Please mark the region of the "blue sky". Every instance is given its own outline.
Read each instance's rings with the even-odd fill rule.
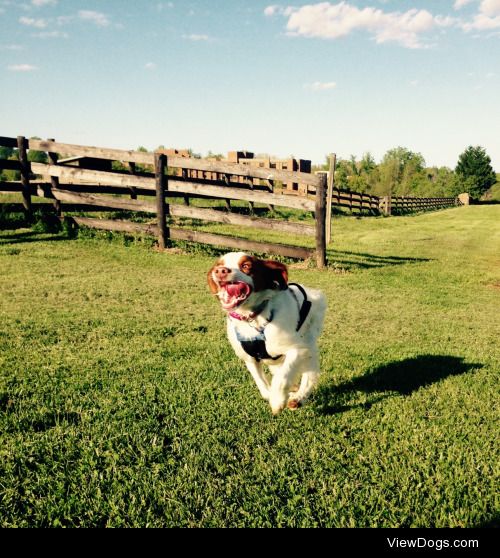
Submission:
[[[292,155],[321,162],[329,151],[345,157],[371,152],[378,161],[389,148],[403,146],[422,153],[428,165],[455,167],[459,155],[469,144],[485,147],[496,170],[500,172],[500,0],[347,0],[340,2],[253,0],[122,1],[114,0],[0,0],[0,135],[54,137],[61,142],[124,148],[168,146],[204,153],[243,149],[285,157]]]

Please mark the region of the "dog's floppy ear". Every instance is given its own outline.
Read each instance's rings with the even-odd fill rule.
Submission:
[[[210,270],[207,275],[207,282],[212,294],[217,294],[218,290],[219,290],[217,285],[213,278],[213,272],[216,266],[215,266],[210,269]]]
[[[287,266],[283,263],[272,260],[267,260],[262,262],[269,277],[271,284],[276,282],[279,286],[280,290],[286,290],[288,287],[288,273]]]

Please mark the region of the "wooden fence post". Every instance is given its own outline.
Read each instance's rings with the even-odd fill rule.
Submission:
[[[336,158],[336,154],[331,153],[329,159],[329,164],[328,187],[327,193],[326,214],[326,245],[330,244],[332,237],[332,213],[333,191],[335,183]]]
[[[31,171],[29,162],[27,157],[26,140],[24,136],[17,136],[18,155],[20,164],[21,179],[22,187],[23,205],[27,220],[31,220],[32,216],[32,203],[31,199],[30,176]]]
[[[130,174],[135,175],[137,171],[136,167],[136,163],[132,162],[128,163]],[[135,187],[131,187],[130,190],[130,198],[133,200],[137,200],[137,191]]]
[[[392,209],[391,196],[385,196],[380,199],[380,208],[385,216],[390,216],[392,213]]]
[[[165,154],[155,153],[155,166],[156,188],[157,215],[158,225],[158,240],[160,250],[165,250],[169,236],[169,232],[166,220],[169,213],[169,209],[166,203],[166,192],[168,187],[168,183],[166,174],[167,162],[167,157]]]
[[[326,249],[326,201],[327,179],[326,175],[322,175],[320,175],[320,182],[316,189],[315,211],[316,227],[316,256],[317,266],[320,270],[327,266]]]
[[[188,180],[189,178],[189,174],[187,169],[181,169],[181,176],[183,180]],[[190,205],[190,199],[188,194],[184,194],[183,197],[184,205],[187,207],[191,206]]]
[[[61,217],[62,213],[62,209],[60,200],[54,199],[53,204],[57,217]],[[57,165],[58,161],[58,154],[50,152],[47,153],[50,166],[51,165]],[[50,179],[51,184],[51,188],[58,189],[59,185],[59,178],[51,176]],[[55,142],[55,138],[51,138],[46,141]],[[51,193],[52,197],[53,195],[52,191]]]

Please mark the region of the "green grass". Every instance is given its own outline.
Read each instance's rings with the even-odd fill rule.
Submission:
[[[223,315],[206,288],[205,276],[214,259],[199,247],[196,253],[156,252],[148,242],[104,234],[82,234],[72,241],[62,233],[45,234],[26,229],[0,230],[0,526],[224,526],[471,527],[498,522],[499,502],[498,399],[500,290],[500,206],[474,206],[409,217],[353,219],[336,218],[329,270],[320,272],[302,265],[291,265],[291,279],[325,290],[330,304],[320,345],[323,376],[311,401],[297,413],[286,411],[275,419],[225,339]]]

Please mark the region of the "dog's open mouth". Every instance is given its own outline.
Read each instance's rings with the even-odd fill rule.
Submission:
[[[222,306],[225,310],[230,310],[235,308],[242,304],[250,295],[252,292],[250,285],[245,282],[234,282],[230,283],[220,283],[220,290],[218,295]]]

